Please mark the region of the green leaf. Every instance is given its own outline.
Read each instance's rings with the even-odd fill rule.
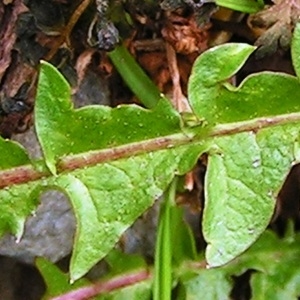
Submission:
[[[262,235],[247,251],[225,266],[211,269],[202,269],[197,265],[186,265],[180,277],[179,295],[179,299],[229,299],[233,286],[232,276],[239,276],[243,274],[247,271],[252,271],[250,277],[251,299],[298,299],[300,292],[300,269],[297,262],[300,256],[300,236],[298,233],[293,237],[278,238],[274,232],[267,230]]]
[[[10,232],[16,236],[16,241],[19,241],[23,234],[25,221],[28,216],[34,214],[35,211],[38,204],[38,198],[39,192],[42,188],[39,186],[40,182],[35,182],[33,181],[24,186],[20,185],[16,185],[12,188],[5,188],[0,190],[1,207],[0,210],[0,236],[7,232]]]
[[[272,231],[266,231],[254,245],[249,250],[230,265],[228,267],[228,274],[240,274],[249,269],[258,271],[252,273],[250,283],[252,292],[252,299],[297,299],[300,295],[300,290],[299,286],[300,282],[300,270],[299,266],[296,262],[299,260],[300,252],[300,237],[298,233],[294,239],[288,238],[279,239]]]
[[[110,274],[118,274],[123,272],[127,272],[131,270],[135,270],[143,268],[147,268],[147,265],[143,257],[137,254],[127,254],[115,249],[111,250],[105,259],[109,266],[111,271]]]
[[[232,287],[232,283],[227,273],[226,269],[220,268],[215,269],[203,269],[196,272],[198,273],[191,274],[191,272],[186,274],[180,278],[180,282],[179,291],[180,296],[179,299],[190,300],[196,300],[200,299],[211,300],[217,300],[230,299],[230,294]]]
[[[253,13],[257,12],[263,8],[263,4],[264,4],[262,0],[216,0],[216,4],[230,9],[246,13]]]
[[[35,107],[36,129],[40,143],[42,147],[47,164],[50,170],[55,174],[58,159],[69,154],[74,154],[107,148],[115,147],[123,144],[127,144],[142,140],[154,138],[180,132],[180,116],[171,106],[169,102],[165,100],[161,101],[153,110],[146,110],[140,107],[134,105],[128,106],[123,105],[113,109],[109,107],[96,105],[84,107],[80,109],[74,110],[70,98],[70,89],[68,84],[64,78],[49,64],[44,62],[41,67],[37,99]]]
[[[8,140],[6,140],[0,137],[0,150],[1,154],[0,159],[0,170],[8,169],[14,167],[23,165],[31,163],[27,153],[26,153],[25,149],[15,142]]]
[[[189,81],[189,99],[191,104],[196,105],[197,97],[205,98],[202,94],[199,84],[204,85],[205,88],[212,87],[217,90],[218,84],[223,83],[236,73],[243,65],[251,54],[256,48],[247,44],[237,43],[228,43],[211,48],[198,57],[195,61]],[[197,108],[194,112],[198,113]]]
[[[71,266],[71,276],[76,279],[81,276],[110,250],[117,241],[123,232],[132,224],[137,217],[153,204],[154,200],[159,197],[172,179],[177,167],[180,157],[186,152],[174,151],[158,151],[160,152],[151,153],[113,162],[102,164],[85,169],[74,170],[72,174],[59,176],[55,183],[65,190],[68,188],[68,195],[73,205],[77,220],[78,228],[76,236]],[[81,193],[78,196],[72,189],[72,185],[69,179],[74,181],[75,188]]]
[[[292,41],[291,50],[292,57],[294,69],[295,69],[295,72],[299,80],[300,78],[300,23],[297,23],[295,27]]]
[[[151,111],[135,106],[121,106],[113,109],[108,107],[94,106],[74,110],[70,101],[69,87],[64,78],[49,64],[45,63],[41,66],[41,74],[36,102],[35,120],[38,137],[43,149],[46,166],[43,161],[35,161],[31,165],[24,151],[13,143],[8,143],[11,153],[18,151],[19,158],[9,164],[21,169],[3,170],[0,176],[7,179],[0,192],[0,235],[10,231],[20,239],[23,232],[25,219],[36,210],[39,195],[46,189],[57,189],[67,194],[73,207],[77,222],[77,227],[70,269],[71,280],[74,281],[84,275],[90,268],[110,251],[123,233],[143,212],[149,208],[168,186],[175,174],[181,174],[191,169],[197,158],[208,146],[196,141],[189,146],[190,135],[182,131],[180,115],[164,99]],[[9,167],[6,159],[2,161],[1,169]],[[18,175],[21,170],[22,176]]]
[[[300,104],[299,100],[300,94],[299,81],[295,77],[284,74],[268,72],[259,73],[249,76],[241,83],[239,87],[233,87],[228,81],[240,68],[247,58],[255,48],[251,46],[243,44],[224,44],[226,45],[217,46],[202,54],[195,62],[189,82],[189,99],[192,107],[195,113],[200,119],[204,119],[210,124],[226,123],[243,121],[261,117],[268,117],[296,112],[300,111]]]
[[[42,65],[35,110],[36,130],[43,150],[45,161],[52,175],[42,161],[30,164],[22,150],[18,150],[24,157],[14,164],[26,163],[33,175],[26,184],[27,168],[17,183],[11,181],[0,190],[0,235],[9,230],[20,238],[26,217],[36,209],[38,195],[44,190],[51,188],[59,189],[68,195],[73,206],[78,223],[71,266],[71,280],[78,279],[111,250],[122,234],[163,192],[171,182],[175,174],[182,174],[190,170],[200,154],[209,149],[210,156],[206,181],[207,199],[204,218],[205,237],[209,243],[207,255],[212,266],[226,263],[250,246],[264,230],[273,211],[275,197],[291,165],[299,159],[299,125],[292,124],[299,119],[299,82],[295,77],[272,73],[265,73],[251,76],[238,88],[234,88],[224,81],[233,75],[253,50],[251,46],[233,44],[213,49],[199,59],[204,64],[201,77],[196,63],[190,83],[191,100],[195,114],[207,121],[188,128],[182,128],[182,119],[169,103],[162,99],[152,111],[135,106],[122,106],[114,108],[95,106],[74,110],[70,101],[69,85],[53,67],[46,63]],[[225,58],[227,54],[234,57],[228,67],[218,56]],[[289,101],[282,101],[289,94]],[[0,176],[8,175],[2,170]],[[263,88],[253,89],[262,84]],[[241,246],[235,242],[240,239]],[[214,56],[216,64],[212,66]]]
[[[63,272],[55,265],[47,260],[43,258],[36,258],[36,265],[41,274],[42,275],[47,287],[46,293],[42,299],[51,299],[51,298],[65,293],[86,285],[89,284],[89,281],[85,279],[79,279],[76,283],[71,285],[69,282],[69,275]]]
[[[285,178],[293,164],[297,162],[298,156],[297,151],[299,136],[299,125],[290,125],[274,127],[256,132],[251,131],[226,137],[216,138],[210,154],[206,182],[206,204],[203,222],[203,229],[205,238],[208,243],[206,255],[208,262],[211,266],[218,266],[226,263],[245,250],[256,240],[266,227],[273,213],[275,199]],[[254,48],[246,45],[227,44],[214,48],[200,56],[196,62],[189,83],[189,92],[191,104],[197,116],[210,124],[215,124],[246,121],[251,119],[260,118],[266,123],[270,121],[272,116],[285,115],[286,120],[293,117],[288,115],[300,111],[300,87],[299,82],[295,77],[277,73],[267,72],[249,76],[237,89],[225,81],[236,72]],[[232,57],[229,63],[227,57]],[[289,101],[284,101],[287,96]]]
[[[184,145],[175,147],[168,141],[189,140],[187,134],[182,132],[180,116],[167,101],[163,100],[151,111],[135,106],[120,106],[114,109],[100,106],[91,106],[74,110],[69,99],[69,88],[66,82],[50,64],[42,63],[35,111],[36,129],[48,167],[56,176],[43,181],[45,185],[59,188],[67,194],[73,206],[78,225],[71,262],[71,279],[75,280],[86,273],[93,265],[107,254],[118,240],[124,231],[160,196],[171,181],[175,173],[180,173],[191,168],[199,155],[205,148],[203,144],[198,142],[192,146]],[[77,167],[66,172],[61,171],[61,163],[65,157],[79,159],[85,163],[90,161],[90,157],[102,149],[108,152],[108,158],[102,163],[83,164],[81,168]],[[161,148],[160,143],[167,141],[169,145],[167,150],[152,151],[147,142],[153,140],[152,144]],[[131,152],[138,142],[142,142],[138,156]],[[126,149],[119,151],[118,147],[124,145]],[[54,89],[50,88],[54,84]]]
[[[9,231],[13,233],[16,237],[17,241],[19,241],[23,233],[26,217],[34,212],[37,204],[37,195],[32,192],[37,184],[33,183],[23,188],[16,188],[13,190],[5,189],[0,192],[1,202],[0,227],[0,236]],[[28,155],[23,147],[12,141],[6,140],[0,137],[0,149],[1,153],[0,160],[0,170],[8,170],[12,168],[23,166],[23,171],[26,172],[26,165],[31,167],[31,162]],[[10,177],[8,173],[6,177]]]
[[[55,188],[60,189],[68,195],[74,208],[78,223],[71,267],[71,279],[75,280],[87,272],[89,268],[108,253],[120,236],[134,221],[142,213],[161,195],[175,173],[185,172],[191,168],[198,156],[204,149],[202,143],[195,143],[192,148],[184,145],[190,139],[181,129],[181,120],[178,114],[167,101],[161,101],[152,112],[136,106],[122,106],[114,108],[95,106],[74,110],[70,101],[70,88],[64,78],[49,64],[42,63],[35,110],[36,130],[43,150],[46,163],[50,171],[57,176],[52,178],[42,162],[35,162],[30,169],[37,177],[29,183],[14,185],[10,182],[8,187],[0,191],[1,205],[0,234],[10,231],[20,238],[23,231],[25,218],[36,210],[39,195],[44,189]],[[90,167],[83,165],[72,173],[72,169],[57,169],[57,165],[66,157],[78,154],[85,161],[92,151],[101,149],[108,150],[109,154],[114,154],[116,147],[129,144],[133,146],[140,141],[145,142],[140,147],[139,156],[134,156],[130,147],[127,149],[129,158],[121,159],[112,155],[102,164],[93,163]],[[170,142],[178,140],[176,133],[184,141],[183,145],[176,148]],[[17,165],[28,162],[18,152],[19,162],[13,161]],[[154,151],[147,147],[147,142],[153,138]],[[170,149],[158,151],[154,149],[163,149],[164,142]],[[132,209],[133,201],[138,204]],[[4,169],[7,161],[2,161]]]
[[[208,245],[206,252],[206,256],[210,266],[219,266],[226,263],[248,248],[259,236],[267,226],[272,216],[276,201],[276,197],[291,167],[296,161],[293,151],[295,142],[299,137],[300,125],[286,125],[275,128],[263,129],[257,133],[247,132],[228,137],[223,137],[215,140],[216,149],[209,159],[206,181],[206,203],[203,220],[203,232]]]
[[[54,122],[58,122],[57,117],[64,114],[67,111],[71,109],[71,103],[69,100],[71,95],[69,85],[63,76],[58,72],[51,72],[52,66],[46,62],[42,62],[39,76],[39,80],[37,93],[37,100],[35,106],[35,111],[36,117],[35,126],[38,137],[40,136],[39,132],[44,130],[47,131],[48,122],[46,121],[40,120],[38,114],[45,116]],[[54,154],[57,151],[56,148],[60,149],[60,144],[67,142],[71,145],[71,140],[66,140],[67,137],[59,135],[59,131],[55,136],[51,136],[51,130],[46,142],[40,139],[38,139],[44,151],[47,165],[50,170],[53,174],[56,174],[56,158]],[[40,105],[40,101],[38,99],[46,99],[50,101],[50,105]],[[63,126],[65,127],[69,126],[69,122]],[[54,105],[57,101],[60,105]],[[53,149],[51,152],[51,150],[47,151],[48,148]]]
[[[240,86],[236,88],[230,85],[227,81],[238,70],[254,48],[246,45],[227,44],[214,48],[201,55],[196,62],[189,83],[189,94],[192,107],[199,119],[203,119],[209,124],[229,124],[215,126],[226,132],[234,135],[214,139],[210,152],[206,182],[206,200],[203,223],[204,236],[208,244],[206,256],[210,266],[219,266],[226,263],[244,251],[256,240],[266,227],[273,213],[276,197],[284,180],[293,164],[298,163],[299,125],[295,123],[290,125],[278,126],[262,129],[259,124],[274,122],[275,116],[279,116],[288,123],[294,118],[293,114],[300,111],[300,85],[297,78],[283,74],[267,72],[252,75],[245,79]],[[234,124],[239,124],[243,127],[247,120],[258,120],[256,130],[252,131],[251,126],[245,129],[245,133],[234,134]],[[232,57],[229,63],[227,58]]]

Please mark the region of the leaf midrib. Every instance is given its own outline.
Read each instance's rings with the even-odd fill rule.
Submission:
[[[107,149],[94,150],[83,153],[70,155],[64,157],[59,160],[57,164],[57,174],[64,172],[84,168],[106,162],[122,159],[147,153],[162,150],[174,148],[180,146],[202,142],[210,138],[235,134],[245,132],[256,132],[265,128],[273,127],[293,123],[300,122],[300,112],[270,117],[265,117],[239,122],[216,125],[210,129],[202,125],[186,128],[180,133],[127,144]],[[38,170],[34,164],[28,164],[0,171],[0,189],[16,184],[23,184],[30,181],[38,180],[42,178],[53,176],[46,166],[40,164]]]

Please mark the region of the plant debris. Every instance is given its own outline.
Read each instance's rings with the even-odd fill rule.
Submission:
[[[273,0],[274,5],[267,7],[263,10],[253,15],[250,15],[248,19],[248,24],[252,31],[258,37],[255,43],[259,48],[255,55],[259,58],[274,53],[279,47],[285,50],[288,49],[290,44],[293,30],[296,23],[298,22],[300,14],[300,0]]]

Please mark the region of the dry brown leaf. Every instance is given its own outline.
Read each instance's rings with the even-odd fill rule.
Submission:
[[[292,31],[294,27],[300,16],[300,0],[273,0],[274,4],[270,7],[268,7],[264,10],[261,11],[256,14],[252,15],[248,18],[248,25],[251,29],[253,33],[259,36],[254,44],[260,47],[256,53],[258,57],[262,57],[268,54],[274,53],[277,49],[279,47],[286,49],[289,47],[291,40],[292,35]]]
[[[183,17],[178,15],[174,13],[169,14],[165,24],[161,31],[163,38],[171,44],[177,53],[186,54],[194,53],[195,52],[200,53],[208,48],[207,41],[208,43],[208,30],[210,27],[210,23],[200,28],[196,22],[193,14],[189,17]]]
[[[156,51],[152,52],[147,52],[138,54],[137,59],[139,63],[142,67],[150,76],[151,78],[158,87],[160,91],[165,92],[169,89],[165,87],[170,81],[170,76],[166,62],[167,61],[166,54],[167,53],[159,51]]]
[[[96,49],[87,49],[78,56],[76,63],[75,68],[77,72],[77,85],[78,87],[81,83],[85,75],[87,69],[91,62],[93,54],[96,52]]]
[[[27,64],[19,62],[14,62],[16,63],[10,65],[10,71],[6,75],[5,85],[3,86],[3,90],[7,96],[12,97],[14,97],[17,93],[22,85],[30,79],[33,78],[34,74],[36,73],[36,69]]]
[[[0,81],[1,81],[6,71],[10,64],[12,59],[11,52],[14,46],[16,39],[15,28],[16,30],[16,22],[20,14],[25,12],[28,10],[21,0],[16,0],[10,5],[10,9],[6,8],[6,5],[2,2],[0,2],[0,19],[2,20],[0,30]]]

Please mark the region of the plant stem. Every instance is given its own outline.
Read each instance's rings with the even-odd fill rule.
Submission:
[[[196,143],[203,142],[209,138],[221,136],[231,135],[244,132],[256,132],[263,129],[286,124],[300,122],[300,113],[294,113],[290,114],[271,117],[266,117],[240,122],[217,125],[210,129],[203,127],[203,125],[188,128],[183,132],[171,135],[114,147],[113,148],[91,151],[74,155],[70,155],[63,158],[58,162],[58,173],[94,165],[105,162],[129,157],[163,149],[172,148],[191,143]],[[0,188],[16,184],[20,184],[39,179],[43,177],[52,176],[45,166],[38,169],[33,165],[24,165],[14,168],[0,171]]]
[[[113,51],[109,52],[108,55],[112,61],[115,67],[118,71],[128,86],[131,90],[147,108],[151,108],[155,107],[157,103],[163,96],[160,92],[156,86],[145,73],[142,69],[137,63],[133,57],[126,48],[122,45],[116,47]]]
[[[88,299],[95,296],[113,291],[117,289],[131,285],[149,279],[151,275],[148,270],[144,269],[134,273],[125,274],[111,279],[106,281],[102,281],[89,286],[87,286],[74,290],[63,295],[52,298],[51,300],[81,300]]]
[[[171,300],[172,282],[172,257],[171,234],[171,228],[170,224],[171,220],[171,216],[170,209],[174,205],[175,201],[175,195],[177,183],[177,177],[175,177],[164,194],[164,201],[161,205],[157,237],[155,256],[155,273],[153,293],[153,300]]]

